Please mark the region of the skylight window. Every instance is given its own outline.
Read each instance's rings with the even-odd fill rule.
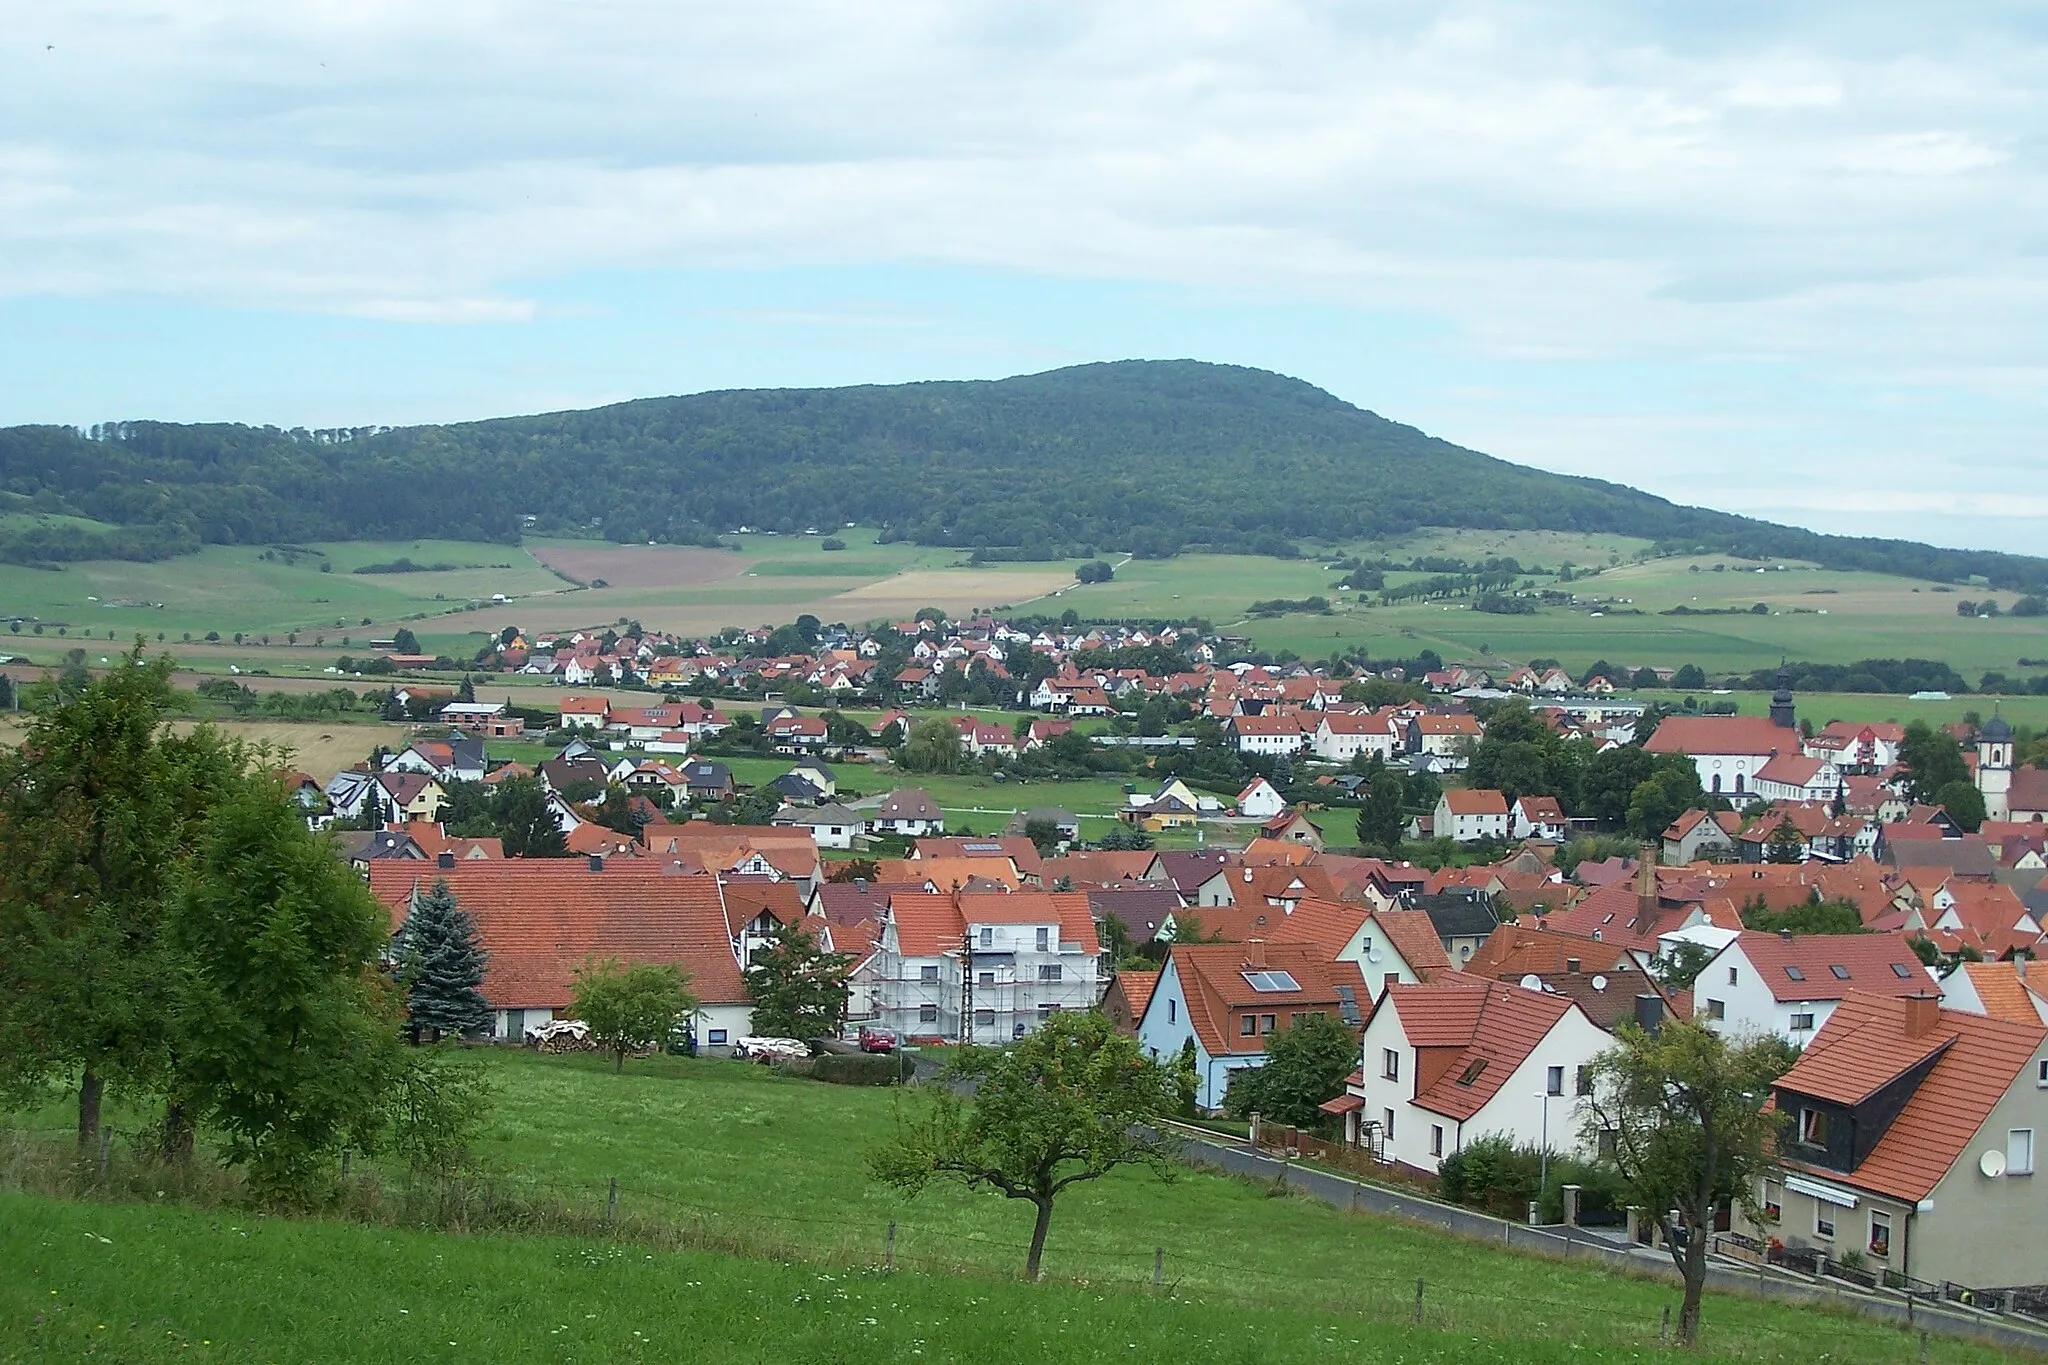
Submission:
[[[1804,981],[1805,977],[1804,970],[1797,966],[1787,965],[1784,969],[1787,975],[1791,980],[1798,981]]]
[[[1902,980],[1911,978],[1912,974],[1911,969],[1900,963],[1891,963],[1891,968],[1895,975]]]
[[[1840,964],[1831,964],[1829,970],[1834,977],[1839,980],[1850,980],[1851,976],[1849,969]]]
[[[1301,990],[1299,984],[1291,974],[1282,970],[1243,971],[1242,976],[1255,991],[1266,992],[1293,992]]]
[[[1468,1087],[1474,1084],[1486,1068],[1486,1059],[1481,1058],[1473,1061],[1466,1067],[1457,1080],[1457,1084]]]

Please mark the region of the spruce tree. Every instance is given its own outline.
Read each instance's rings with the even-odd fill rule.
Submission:
[[[477,943],[474,925],[443,878],[437,878],[429,890],[417,897],[403,929],[404,969],[410,1022],[415,1038],[425,1029],[441,1034],[460,1034],[490,1029],[493,1014],[480,989],[485,976],[487,956]]]

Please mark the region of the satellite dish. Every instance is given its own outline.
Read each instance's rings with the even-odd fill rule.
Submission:
[[[1520,987],[1534,991],[1543,991],[1545,987],[1542,979],[1539,975],[1531,973],[1523,976],[1518,983]]]
[[[1372,950],[1367,953],[1367,962],[1377,964],[1382,960],[1382,954],[1377,950]]]
[[[1603,992],[1607,989],[1608,983],[1606,976],[1602,975],[1595,975],[1591,980],[1591,987],[1596,992]]]
[[[1988,1178],[1999,1178],[2005,1174],[2007,1167],[2005,1154],[1997,1149],[1987,1149],[1981,1154],[1978,1165],[1981,1173]]]

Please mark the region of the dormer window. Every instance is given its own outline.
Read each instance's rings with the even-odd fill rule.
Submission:
[[[1799,1112],[1799,1141],[1804,1145],[1826,1148],[1828,1139],[1828,1116],[1825,1111],[1812,1108],[1802,1108]]]

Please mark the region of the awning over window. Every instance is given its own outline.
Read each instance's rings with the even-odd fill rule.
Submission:
[[[1365,1099],[1360,1096],[1347,1094],[1321,1104],[1317,1107],[1323,1112],[1339,1116],[1360,1111],[1365,1107]]]
[[[1856,1208],[1861,1199],[1856,1192],[1828,1183],[1797,1176],[1788,1176],[1784,1184],[1789,1191],[1806,1195],[1843,1208]]]

